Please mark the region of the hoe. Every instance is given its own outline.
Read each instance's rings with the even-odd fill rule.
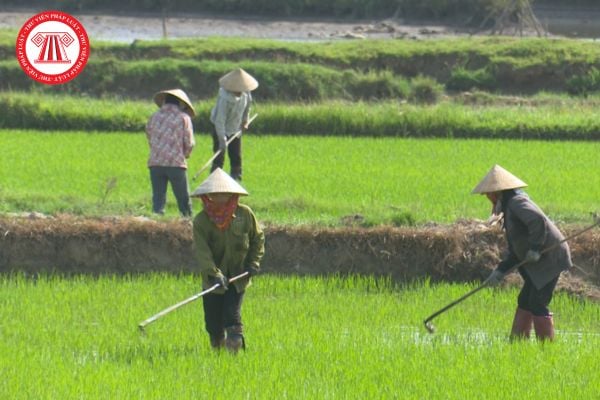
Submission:
[[[489,285],[486,279],[481,285],[467,293],[458,299],[452,302],[434,313],[424,320],[425,327],[429,333],[433,334],[435,331],[435,327],[432,322],[433,319],[455,306]],[[600,224],[600,217],[593,213],[595,221],[594,224],[582,230],[577,232],[557,243],[542,250],[539,254],[543,254],[557,247],[561,244],[592,229]],[[525,264],[525,261],[521,261],[510,269],[507,274],[520,267]]]
[[[218,150],[218,151],[213,154],[213,155],[203,166],[193,177],[192,180],[196,180],[201,173],[209,167],[212,163],[219,155],[223,150]],[[226,142],[226,147],[234,140],[242,134],[242,130],[239,130],[231,136],[229,138]],[[257,114],[256,114],[250,118],[247,124],[248,124],[248,127],[252,121],[259,115]]]
[[[222,286],[218,283],[209,288],[186,299],[165,309],[158,313],[150,317],[139,324],[138,327],[141,333],[145,333],[145,327],[150,324],[154,322],[160,318],[181,307],[196,300]],[[231,283],[236,281],[247,276],[249,272],[245,272],[227,280]]]

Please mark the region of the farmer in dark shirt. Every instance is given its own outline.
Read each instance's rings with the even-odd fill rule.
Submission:
[[[493,214],[503,215],[503,225],[508,246],[506,254],[487,280],[489,285],[498,285],[510,269],[520,262],[526,261],[518,270],[524,280],[524,284],[518,297],[518,304],[511,332],[511,338],[528,338],[533,324],[538,340],[552,340],[554,336],[554,327],[552,314],[548,307],[561,272],[572,267],[570,250],[566,242],[556,245],[565,239],[558,229],[522,189],[528,185],[496,164],[475,188],[472,193],[485,194],[493,205]],[[555,246],[550,250],[541,254],[542,250]]]

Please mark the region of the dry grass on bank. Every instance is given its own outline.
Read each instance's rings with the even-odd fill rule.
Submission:
[[[369,229],[353,227],[340,228],[266,227],[267,245],[263,268],[267,273],[303,275],[368,275],[389,277],[396,283],[419,281],[471,282],[483,279],[496,264],[505,245],[502,232],[476,221],[464,221],[456,224],[415,228],[378,227]],[[192,252],[191,224],[189,220],[174,220],[156,221],[145,218],[124,217],[82,218],[69,216],[47,217],[34,215],[22,217],[0,216],[0,272],[24,271],[28,273],[91,274],[131,274],[161,271],[176,273],[195,272],[196,268]],[[559,288],[584,297],[600,299],[600,229],[593,229],[574,239],[570,244],[577,267],[562,277]],[[574,234],[582,226],[563,226],[565,234]],[[508,284],[518,283],[519,277],[515,274],[508,280]]]

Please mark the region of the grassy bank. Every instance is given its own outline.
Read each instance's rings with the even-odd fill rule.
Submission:
[[[336,279],[257,277],[245,298],[243,310],[248,351],[235,357],[211,351],[203,327],[201,302],[193,303],[148,326],[146,337],[139,334],[136,324],[162,309],[201,290],[197,277],[150,275],[135,278],[85,277],[70,279],[43,277],[33,280],[3,276],[0,280],[0,299],[4,335],[0,345],[0,371],[11,378],[0,381],[0,394],[10,399],[103,398],[138,398],[153,399],[176,398],[350,398],[462,399],[474,397],[497,398],[594,398],[600,389],[593,367],[597,361],[599,306],[558,293],[553,300],[558,341],[541,346],[536,341],[509,344],[507,337],[517,294],[515,290],[486,290],[436,320],[437,334],[426,334],[421,321],[430,313],[473,288],[467,285],[416,286],[395,289],[387,282],[364,278]],[[523,385],[523,376],[528,376],[527,385]]]
[[[522,141],[518,140],[480,140],[364,138],[295,136],[291,137],[259,136],[249,133],[244,139],[245,165],[244,184],[251,194],[245,201],[256,209],[260,221],[281,224],[339,225],[343,216],[360,214],[364,225],[402,225],[432,221],[449,223],[461,218],[486,218],[490,211],[487,199],[469,193],[495,162],[502,165],[530,184],[529,194],[554,219],[567,222],[589,222],[589,212],[598,210],[600,178],[594,171],[600,170],[599,143]],[[65,212],[87,215],[120,214],[149,214],[151,193],[146,163],[148,148],[144,135],[71,132],[73,133],[22,131],[1,131],[0,142],[4,156],[0,160],[0,210],[7,212],[16,211]],[[196,136],[198,145],[189,161],[191,177],[211,156],[209,137],[205,133]],[[169,192],[169,215],[176,215],[174,200]],[[207,175],[206,171],[198,181],[190,183],[193,188]]]
[[[160,82],[165,85],[182,86],[197,99],[211,97],[217,78],[235,66],[243,66],[262,83],[255,95],[265,99],[288,101],[349,98],[353,99],[402,97],[404,82],[420,75],[430,77],[453,92],[475,88],[488,91],[510,93],[534,93],[545,90],[583,94],[599,91],[600,49],[592,42],[557,39],[530,39],[499,37],[475,37],[466,39],[437,39],[424,41],[388,40],[341,41],[296,43],[257,39],[231,38],[214,38],[159,41],[137,41],[130,45],[93,42],[89,64],[77,80],[48,90],[102,96],[116,94],[134,98],[146,97],[149,90],[147,82]],[[0,89],[29,89],[33,84],[19,68],[14,55],[15,33],[0,34],[0,58],[7,61],[0,63]]]
[[[160,83],[161,87],[181,87],[196,98],[206,99],[215,95],[218,88],[218,78],[240,65],[236,61],[201,61],[164,58],[156,60],[128,61],[112,60],[90,61],[83,72],[77,79],[58,87],[42,87],[23,73],[16,61],[8,61],[0,62],[0,75],[3,79],[0,88],[4,89],[23,90],[36,89],[49,93],[84,94],[95,97],[116,96],[127,98],[148,98],[158,90],[156,83]],[[395,75],[387,71],[362,72],[350,69],[342,70],[303,63],[285,64],[263,61],[246,61],[242,65],[260,81],[260,90],[256,92],[258,97],[264,100],[288,102],[293,101],[314,101],[326,99],[345,99],[350,100],[373,99],[404,99],[409,97],[411,86],[409,79]]]
[[[455,138],[524,139],[559,140],[600,140],[600,115],[597,111],[600,98],[575,99],[564,96],[539,96],[532,98],[508,98],[481,95],[448,99],[432,105],[425,105],[397,102],[330,102],[285,104],[256,102],[253,110],[261,115],[253,124],[253,134],[296,135],[316,135],[425,138],[430,137]],[[120,131],[143,132],[148,118],[156,109],[150,98],[146,101],[102,100],[79,96],[54,96],[37,93],[8,92],[0,94],[0,107],[4,111],[0,117],[0,128],[54,130]],[[206,132],[213,130],[208,117],[215,99],[194,103],[198,114],[193,123],[197,131]]]

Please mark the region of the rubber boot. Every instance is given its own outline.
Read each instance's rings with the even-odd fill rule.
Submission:
[[[530,312],[521,308],[517,308],[515,314],[511,331],[510,338],[511,340],[529,339],[531,330],[533,325],[533,314]]]
[[[219,350],[225,346],[225,336],[223,335],[216,336],[214,335],[210,335],[210,344],[213,349],[218,351]]]
[[[533,322],[536,336],[539,341],[547,341],[545,340],[552,341],[554,338],[554,329],[553,318],[552,314],[545,316],[533,316]]]
[[[225,346],[227,350],[233,354],[237,354],[240,349],[245,350],[245,343],[243,335],[243,327],[240,325],[237,325],[226,328],[227,333],[227,337],[225,341]]]

